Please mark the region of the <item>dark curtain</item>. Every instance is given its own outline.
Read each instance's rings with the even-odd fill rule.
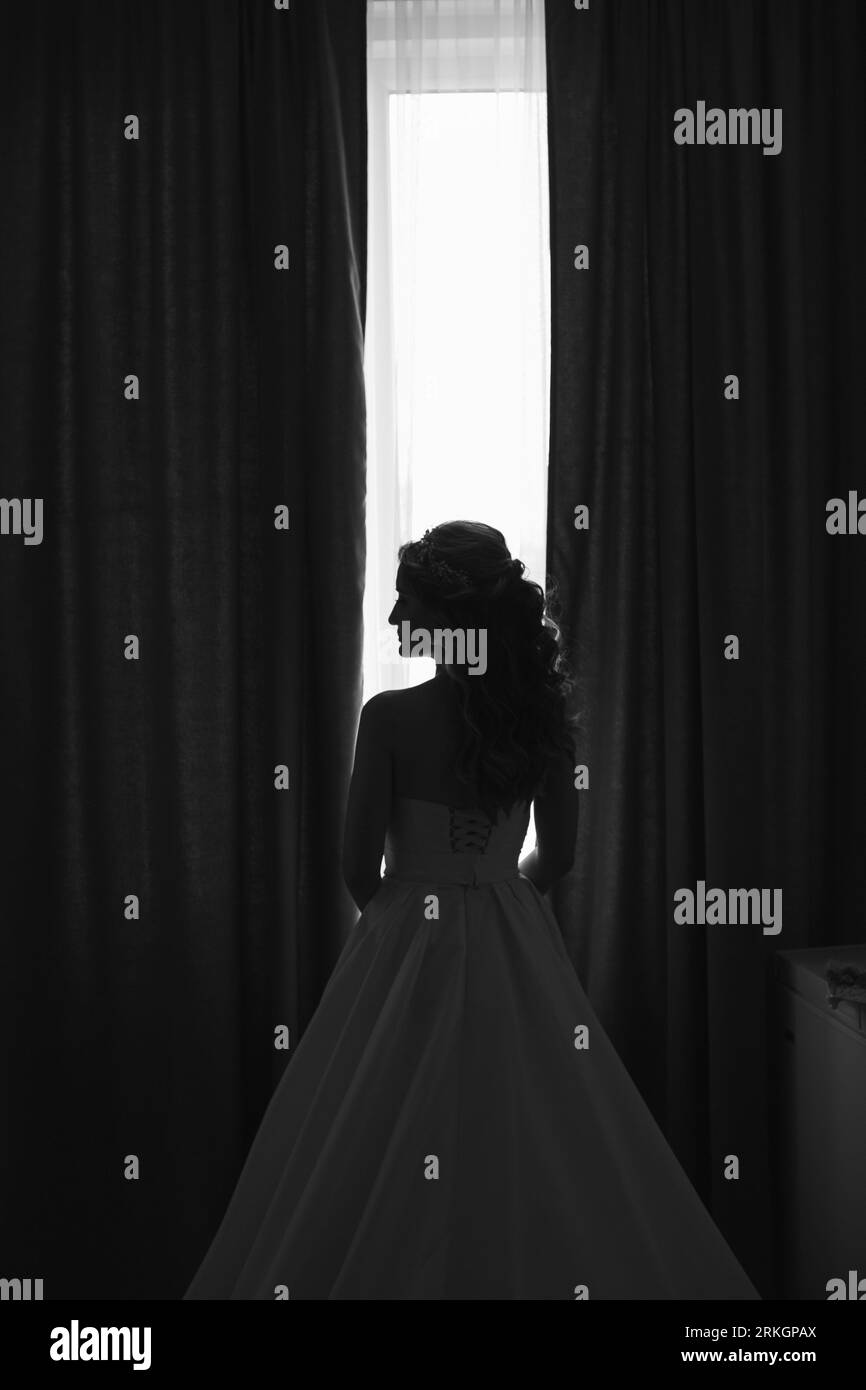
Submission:
[[[0,534],[2,685],[2,941],[3,1277],[44,1278],[44,1298],[180,1298],[217,1226],[265,1106],[313,1010],[356,914],[339,872],[343,818],[361,690],[365,432],[363,372],[366,254],[366,0],[199,0],[87,3],[18,6],[5,15],[0,76],[3,212],[0,222],[0,415],[4,499],[44,499],[42,544]],[[276,268],[279,245],[288,247],[288,269]]]
[[[586,689],[581,761],[588,764],[575,869],[553,898],[574,963],[615,1044],[713,1214],[765,1296],[774,1292],[767,993],[772,957],[780,949],[861,941],[864,889],[864,538],[827,535],[825,503],[863,485],[866,272],[860,244],[864,225],[864,7],[856,3],[819,4],[793,0],[595,0],[582,12],[569,0],[546,0],[553,300],[549,568],[559,583],[567,638]],[[680,146],[674,142],[674,112],[702,101],[719,108],[783,108],[782,153],[767,156],[756,146]],[[673,892],[702,880],[717,887],[776,887],[783,891],[782,932],[765,936],[759,925],[675,925]],[[740,1157],[740,1181],[722,1177],[726,1154]],[[723,659],[729,632],[741,639],[740,660]],[[589,506],[589,530],[574,529],[574,508]],[[725,377],[739,376],[739,400],[724,399]],[[573,266],[579,243],[589,249],[589,269]]]

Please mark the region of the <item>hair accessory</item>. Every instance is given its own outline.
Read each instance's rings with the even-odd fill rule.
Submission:
[[[431,536],[430,527],[416,545],[416,553],[418,558],[435,578],[446,585],[466,588],[470,587],[470,581],[465,572],[454,568],[438,558],[435,552],[435,544]]]

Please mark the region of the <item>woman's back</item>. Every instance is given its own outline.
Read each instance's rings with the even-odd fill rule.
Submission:
[[[458,693],[450,679],[438,677],[417,686],[389,694],[389,739],[391,758],[393,796],[438,802],[457,808],[474,808],[477,804],[477,788],[468,787],[457,779],[455,768],[464,730],[459,708]]]
[[[456,774],[457,757],[465,733],[457,689],[447,677],[440,676],[408,690],[388,693],[387,741],[389,746],[391,775],[391,797],[440,803],[455,809],[476,809],[479,805],[478,789],[461,784]],[[578,803],[573,781],[572,759],[564,754],[551,762],[544,788],[532,799],[538,850],[522,865],[524,871],[544,887],[569,869],[574,857],[578,818]]]

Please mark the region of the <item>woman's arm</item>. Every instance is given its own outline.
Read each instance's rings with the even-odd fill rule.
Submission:
[[[389,720],[386,707],[393,692],[382,692],[369,700],[362,709],[357,736],[354,764],[346,813],[342,859],[343,879],[361,912],[381,885],[381,865],[386,831],[391,811],[392,781],[392,761],[388,735]]]
[[[536,847],[519,863],[519,871],[532,881],[540,893],[544,893],[571,868],[574,860],[578,822],[578,793],[574,786],[573,756],[565,752],[556,758],[550,769],[544,789],[533,802],[536,833]]]

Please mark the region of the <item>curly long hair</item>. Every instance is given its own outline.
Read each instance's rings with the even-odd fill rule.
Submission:
[[[575,757],[573,732],[582,722],[571,706],[578,683],[569,666],[558,619],[555,585],[546,590],[524,576],[525,564],[511,556],[502,532],[483,523],[460,520],[443,523],[427,531],[422,539],[401,545],[397,554],[412,591],[444,628],[486,628],[487,668],[483,675],[471,675],[461,666],[445,666],[446,674],[457,686],[464,731],[455,771],[459,781],[472,789],[480,806],[493,821],[499,808],[508,812],[519,800],[531,801],[544,786],[551,761],[559,753]]]

